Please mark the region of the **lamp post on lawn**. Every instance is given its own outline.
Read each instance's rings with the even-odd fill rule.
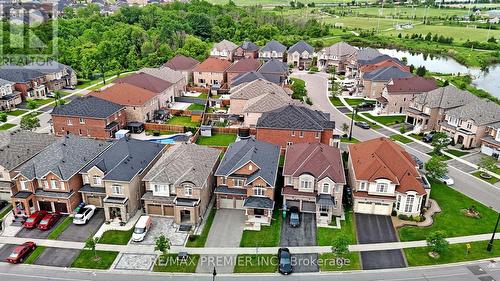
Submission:
[[[495,237],[495,234],[497,230],[499,224],[500,218],[500,213],[498,213],[498,215],[495,227],[490,241],[489,242],[487,246],[487,251],[490,252],[492,251],[494,241]]]
[[[349,140],[350,142],[352,138],[352,134],[354,119],[357,113],[358,109],[358,105],[356,105],[353,109],[351,119],[351,123],[349,136]]]

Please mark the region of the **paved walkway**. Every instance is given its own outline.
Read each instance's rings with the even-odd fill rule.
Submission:
[[[433,217],[436,213],[440,213],[441,209],[435,200],[429,199],[430,205],[431,207],[424,213],[425,220],[421,222],[409,221],[402,220],[396,217],[391,217],[393,222],[393,224],[396,229],[405,226],[410,225],[422,227],[427,227],[432,225],[433,223]]]

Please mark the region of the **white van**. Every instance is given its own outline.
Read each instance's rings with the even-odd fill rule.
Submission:
[[[152,222],[150,216],[141,216],[135,226],[134,231],[132,235],[132,241],[137,242],[143,241],[146,235],[152,224]]]

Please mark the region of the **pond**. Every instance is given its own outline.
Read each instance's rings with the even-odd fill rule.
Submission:
[[[437,72],[445,74],[452,74],[465,73],[470,74],[473,78],[473,84],[477,87],[482,89],[497,97],[500,97],[500,64],[496,64],[489,66],[485,71],[478,68],[471,68],[461,64],[452,58],[447,56],[428,55],[420,53],[414,53],[407,51],[402,51],[394,49],[378,49],[381,53],[386,54],[399,59],[406,57],[409,65],[413,64],[416,67],[421,66],[425,66],[426,69],[432,72]]]

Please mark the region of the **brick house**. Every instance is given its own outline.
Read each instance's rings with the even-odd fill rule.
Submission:
[[[369,72],[362,74],[362,92],[363,96],[372,99],[376,99],[382,96],[382,93],[387,84],[393,79],[400,78],[409,78],[414,76],[408,71],[402,70],[401,68],[394,66],[390,66],[388,67],[381,67]]]
[[[38,210],[54,211],[58,211],[65,214],[72,213],[82,200],[81,196],[79,192],[82,186],[82,177],[78,172],[86,165],[109,147],[112,143],[70,135],[57,139],[57,140],[28,161],[16,168],[12,172],[14,184],[12,188],[12,195],[11,200],[16,217],[26,217]]]
[[[36,70],[28,69],[21,66],[13,65],[4,65],[0,67],[0,78],[14,83],[14,90],[20,92],[23,99],[45,99],[48,91],[45,84],[46,80],[45,74]]]
[[[53,109],[51,113],[53,132],[55,135],[60,136],[71,134],[98,139],[113,139],[115,133],[126,125],[126,116],[125,107],[121,105],[92,96],[77,97],[70,103],[57,106]]]
[[[174,102],[175,93],[174,92],[174,84],[170,82],[156,77],[152,75],[148,74],[144,72],[139,72],[134,74],[121,78],[115,80],[114,83],[125,83],[139,87],[152,92],[158,95],[158,99],[161,107],[167,107],[169,104]]]
[[[272,40],[268,42],[259,50],[259,59],[264,60],[275,59],[281,61],[285,61],[286,59],[286,53],[287,47],[279,42],[275,40]]]
[[[14,90],[14,87],[15,83],[0,78],[0,111],[8,111],[13,109],[22,102],[22,98],[20,92]]]
[[[163,66],[172,69],[172,70],[181,72],[184,76],[186,81],[188,84],[193,82],[193,70],[200,62],[190,57],[188,57],[178,54],[166,62]]]
[[[216,87],[216,88],[220,87],[226,83],[227,75],[226,70],[232,65],[230,61],[212,57],[210,57],[198,65],[193,69],[194,85],[200,87],[205,87],[209,88]]]
[[[330,120],[330,114],[311,109],[305,106],[287,105],[278,109],[263,113],[257,122],[256,129],[256,140],[263,141],[279,145],[284,153],[287,146],[298,143],[308,143],[315,142],[337,147],[340,140],[340,134],[335,128],[335,122]]]
[[[155,77],[163,80],[167,82],[173,85],[169,88],[169,92],[174,97],[181,97],[186,89],[189,80],[186,77],[181,71],[174,70],[168,67],[161,67],[157,68],[143,68],[138,71],[138,73],[144,73]],[[169,93],[167,97],[164,103],[169,99],[170,95]]]
[[[45,79],[47,88],[50,91],[60,90],[66,87],[74,87],[77,83],[77,79],[76,72],[70,67],[56,61],[44,61],[42,62],[33,62],[24,66],[25,68],[41,72],[45,75]]]
[[[276,59],[269,59],[259,68],[258,72],[264,76],[266,80],[267,80],[279,85],[283,85],[288,84],[289,67],[286,63]]]
[[[310,68],[314,54],[314,48],[305,42],[306,41],[301,40],[295,44],[290,47],[287,51],[287,63],[295,67],[299,67]]]
[[[235,49],[239,46],[234,43],[225,39],[220,42],[215,44],[214,45],[210,52],[210,56],[213,57],[231,61],[233,60],[233,56]]]
[[[341,217],[343,214],[342,199],[344,186],[346,183],[342,158],[340,150],[336,148],[320,143],[301,143],[288,146],[286,150],[283,174],[285,181],[284,187],[282,191],[284,205],[289,209],[291,207],[297,207],[300,212],[315,214],[317,225],[329,225],[334,217]]]
[[[245,211],[245,229],[260,230],[262,224],[268,226],[271,224],[272,213],[275,206],[274,198],[276,189],[276,183],[280,153],[279,146],[249,138],[231,144],[226,151],[222,160],[215,174],[217,186],[215,190],[216,198],[216,207],[219,209],[239,209]]]
[[[145,210],[148,215],[155,215],[173,217],[176,224],[181,224],[198,225],[207,211],[214,189],[214,173],[218,165],[219,161],[220,150],[194,144],[183,144],[172,145],[168,150],[158,161],[146,175],[143,179],[146,186],[146,192],[142,197]]]
[[[498,159],[500,154],[500,122],[498,122],[486,126],[485,135],[481,140],[482,140],[481,151],[482,153],[487,155],[492,156]]]
[[[358,50],[354,47],[344,42],[338,42],[328,47],[324,48],[317,54],[318,58],[317,62],[317,66],[319,70],[325,69],[331,66],[335,67],[337,73],[346,73],[348,68],[353,68],[354,66],[351,61],[354,56]]]
[[[234,62],[226,71],[227,75],[226,81],[229,85],[238,75],[245,73],[253,71],[257,71],[260,67],[262,63],[258,60],[253,58],[243,58],[239,60]]]
[[[260,47],[254,43],[249,41],[244,41],[243,43],[234,50],[233,56],[233,60],[235,61],[243,59],[257,59],[259,54],[259,51]]]

